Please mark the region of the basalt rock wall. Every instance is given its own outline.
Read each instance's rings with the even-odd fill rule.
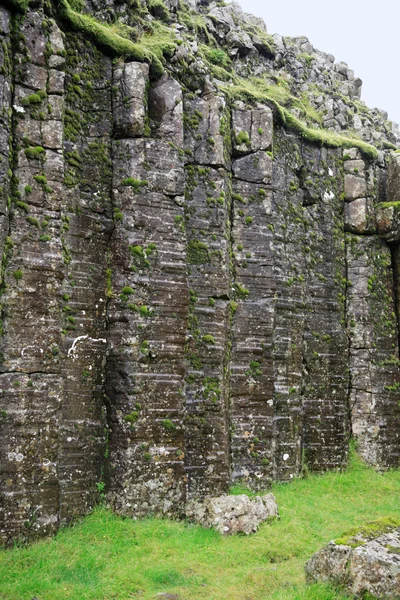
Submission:
[[[193,62],[191,74],[175,56],[195,53],[196,35],[182,39],[182,5],[154,3],[168,11],[168,29],[176,28],[179,44],[163,58],[163,72],[155,73],[151,62],[112,57],[105,42],[87,35],[57,12],[57,4],[33,4],[24,13],[16,2],[0,8],[0,244],[1,248],[0,427],[0,538],[3,543],[53,532],[77,515],[87,513],[104,494],[117,512],[136,517],[148,514],[183,515],[187,501],[227,492],[232,483],[240,481],[257,490],[299,476],[305,468],[320,472],[345,466],[352,435],[364,460],[380,468],[400,466],[398,323],[400,304],[400,160],[394,152],[397,134],[380,113],[367,113],[362,134],[353,142],[314,139],[284,120],[278,102],[230,94],[211,70],[198,80],[199,65]],[[240,77],[251,67],[259,72],[296,68],[294,47],[304,52],[305,38],[286,44],[278,36],[273,60],[255,34],[246,37],[237,5],[231,10],[207,2],[208,31],[220,52],[225,52]],[[329,70],[331,81],[318,80],[330,57],[319,52],[315,79],[322,87],[336,84],[348,95],[348,118],[360,89],[359,81],[340,64]],[[107,26],[108,12],[122,16],[127,25],[147,9],[144,4],[80,7]],[[333,93],[332,114],[324,113],[333,133],[340,128],[340,118],[334,119],[338,99]],[[158,15],[154,9],[143,17],[156,27]],[[361,143],[362,138],[376,143],[380,151]],[[301,77],[295,70],[292,92]]]

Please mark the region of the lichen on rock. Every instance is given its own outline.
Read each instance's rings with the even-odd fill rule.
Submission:
[[[399,357],[400,267],[398,130],[382,111],[370,110],[360,100],[361,83],[348,66],[315,49],[307,39],[270,36],[264,24],[234,3],[162,0],[102,3],[80,0],[29,3],[9,0],[0,7],[0,297],[0,467],[0,542],[46,535],[106,499],[117,512],[136,518],[150,514],[184,517],[187,503],[227,495],[231,484],[239,481],[254,490],[264,490],[274,481],[289,481],[308,469],[319,472],[345,466],[352,435],[365,461],[381,469],[399,466]]]

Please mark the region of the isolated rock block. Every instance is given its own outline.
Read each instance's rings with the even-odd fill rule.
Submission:
[[[209,528],[214,527],[217,531],[223,535],[231,535],[237,533],[244,533],[248,535],[256,532],[261,524],[270,518],[278,517],[278,508],[275,497],[271,494],[250,498],[246,495],[230,496],[223,496],[215,498],[208,498],[201,502],[193,501],[188,506],[186,512],[188,518],[205,527]]]
[[[329,582],[335,585],[345,586],[349,593],[361,598],[367,594],[374,598],[399,598],[400,594],[400,523],[391,518],[386,518],[349,531],[342,535],[339,539],[332,541],[309,560],[305,566],[307,583],[320,582]]]

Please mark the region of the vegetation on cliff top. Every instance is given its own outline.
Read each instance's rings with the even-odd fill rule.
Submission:
[[[210,72],[221,81],[226,83],[224,90],[231,98],[266,103],[273,107],[275,116],[284,127],[311,143],[334,148],[346,148],[357,147],[367,158],[376,159],[378,155],[377,149],[364,141],[322,129],[311,127],[295,116],[283,105],[287,102],[300,108],[304,114],[318,125],[320,119],[316,110],[305,100],[293,96],[286,90],[268,84],[264,81],[253,82],[239,77],[232,71],[231,62],[224,49],[220,47],[208,30],[203,16],[187,9],[181,3],[178,17],[188,29],[202,35],[213,48],[200,43],[199,50],[200,54]],[[100,22],[90,15],[81,13],[82,5],[78,0],[56,0],[59,16],[72,28],[86,35],[97,45],[114,56],[149,63],[151,79],[157,79],[162,75],[167,59],[172,56],[181,41],[176,39],[173,30],[164,24],[168,16],[168,12],[162,2],[153,2],[149,7],[150,12],[156,17],[149,25],[149,31],[141,35],[136,42],[132,41],[138,33],[130,26],[117,22],[111,25]],[[23,12],[27,9],[29,0],[6,0],[10,7]],[[266,39],[265,42],[272,54],[271,41]],[[256,35],[260,36],[262,32],[258,31]]]
[[[330,473],[274,486],[281,518],[269,525],[263,525],[258,533],[249,537],[236,536],[224,539],[213,531],[179,522],[157,519],[135,521],[118,517],[102,507],[74,527],[61,531],[55,538],[41,541],[31,546],[0,551],[0,600],[30,600],[33,596],[45,600],[125,600],[132,598],[153,599],[159,593],[178,594],[182,600],[218,600],[251,598],[257,600],[344,600],[348,597],[338,590],[322,585],[305,586],[304,564],[312,554],[351,526],[357,526],[384,517],[400,518],[400,471],[378,474],[353,456],[349,468],[343,473]],[[244,490],[237,487],[232,492],[241,494]]]

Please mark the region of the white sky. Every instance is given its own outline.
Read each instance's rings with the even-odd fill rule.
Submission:
[[[288,0],[275,1],[265,0],[237,0],[245,11],[264,18],[269,33],[293,36],[307,36],[315,48],[333,54],[336,60],[346,62],[363,81],[362,98],[368,106],[382,109],[388,112],[390,119],[400,123],[400,78],[399,74],[400,22],[400,0],[380,0],[376,2],[369,0]]]

